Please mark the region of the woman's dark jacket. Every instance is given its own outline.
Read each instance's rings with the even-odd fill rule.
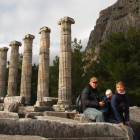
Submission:
[[[126,93],[124,94],[119,94],[118,92],[112,96],[111,99],[111,113],[110,118],[113,119],[117,120],[119,122],[117,123],[129,121],[129,99],[127,94]],[[123,115],[124,112],[124,117]]]
[[[87,88],[86,86],[82,92],[81,99],[83,108],[83,112],[89,107],[98,108],[99,106],[99,100],[100,102],[98,91],[97,93],[97,89],[93,89],[91,85],[88,85]]]

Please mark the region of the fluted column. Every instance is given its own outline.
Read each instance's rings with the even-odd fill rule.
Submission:
[[[5,47],[1,48],[0,49],[0,97],[4,97],[5,89],[6,72],[7,60],[7,52],[9,48]]]
[[[59,66],[59,78],[58,101],[57,105],[63,105],[64,108],[66,108],[70,106],[71,104],[71,24],[73,24],[75,23],[74,19],[73,19],[69,17],[63,17],[65,18],[61,18],[58,22],[58,25],[61,25],[61,32],[60,49]]]
[[[11,46],[11,54],[10,59],[9,72],[8,83],[8,87],[7,94],[11,96],[16,96],[17,92],[17,82],[18,70],[18,66],[19,50],[19,46],[21,46],[21,42],[15,41],[11,41],[9,45]]]
[[[41,29],[40,27],[39,34],[41,34],[40,45],[39,61],[38,79],[37,97],[37,101],[43,101],[43,97],[49,97],[49,60],[50,48],[49,50],[50,46],[50,35],[51,29],[47,27],[42,27]]]
[[[35,37],[35,36],[28,34],[27,35],[23,37],[24,43],[24,51],[22,63],[22,70],[21,77],[21,81],[20,96],[24,96],[26,99],[25,103],[28,104],[30,104],[31,96],[31,84],[32,68],[32,48],[33,40]]]

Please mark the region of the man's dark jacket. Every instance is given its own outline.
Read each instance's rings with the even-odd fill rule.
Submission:
[[[82,92],[82,94],[81,98],[83,109],[82,107],[83,111],[84,112],[88,107],[97,108],[99,107],[100,98],[99,100],[99,95],[97,91],[97,89],[93,89],[91,85],[88,85],[87,88],[86,86]]]

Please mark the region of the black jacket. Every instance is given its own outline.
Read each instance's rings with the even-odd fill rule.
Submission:
[[[97,91],[97,89],[93,89],[91,85],[88,85],[87,88],[86,86],[82,92],[81,98],[83,109],[83,113],[86,109],[86,108],[90,107],[94,108],[98,108],[99,106],[100,98],[99,100],[99,95]]]

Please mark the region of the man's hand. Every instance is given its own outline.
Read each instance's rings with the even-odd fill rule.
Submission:
[[[99,102],[99,106],[103,107],[105,104],[103,101],[101,102]]]

